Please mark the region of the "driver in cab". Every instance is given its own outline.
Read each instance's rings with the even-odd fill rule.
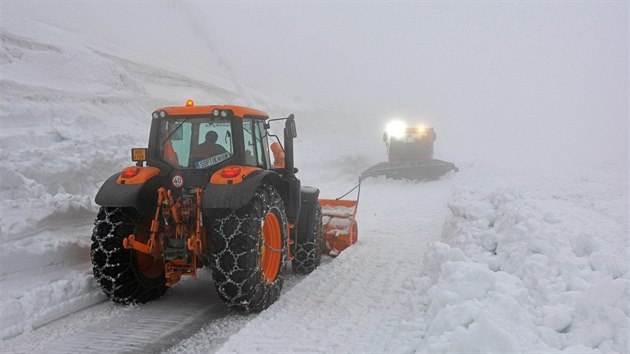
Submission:
[[[221,145],[216,143],[218,139],[218,134],[214,131],[207,131],[204,142],[194,147],[192,151],[192,155],[200,157],[211,157],[227,153],[227,150]]]

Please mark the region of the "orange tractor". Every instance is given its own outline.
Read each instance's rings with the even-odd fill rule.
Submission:
[[[297,135],[294,116],[271,120],[265,112],[238,106],[196,106],[190,99],[185,106],[159,108],[153,112],[148,148],[132,149],[132,160],[137,163],[111,176],[98,191],[96,202],[101,207],[96,219],[92,237],[91,257],[94,275],[104,292],[112,301],[120,303],[143,303],[157,298],[184,276],[195,276],[198,269],[205,265],[211,269],[216,289],[221,299],[231,308],[245,312],[258,311],[266,308],[279,297],[283,284],[287,263],[291,261],[294,272],[304,274],[311,273],[320,264],[324,237],[321,206],[318,201],[319,189],[303,186],[295,176],[293,142]],[[284,147],[276,142],[270,155],[269,137],[277,137],[268,132],[270,121],[284,120]],[[327,208],[346,209],[345,201],[327,201],[322,204]],[[351,228],[341,229],[336,234],[351,233]],[[356,233],[353,211],[351,218]],[[278,161],[272,163],[272,153]]]

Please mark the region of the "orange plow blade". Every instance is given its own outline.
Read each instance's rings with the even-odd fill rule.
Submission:
[[[335,257],[342,251],[351,245],[357,242],[358,232],[358,227],[355,219],[358,205],[358,200],[347,200],[325,199],[319,199],[322,210],[322,221],[324,230],[324,239],[323,252]]]

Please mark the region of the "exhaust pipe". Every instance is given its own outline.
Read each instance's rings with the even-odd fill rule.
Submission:
[[[295,177],[294,160],[294,152],[293,139],[297,137],[296,126],[293,113],[285,120],[284,137],[285,159],[285,171],[286,169],[285,177]]]

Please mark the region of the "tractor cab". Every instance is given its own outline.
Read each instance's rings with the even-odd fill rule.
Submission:
[[[150,138],[146,160],[147,164],[169,174],[173,187],[184,190],[189,187],[204,187],[210,179],[218,183],[232,184],[240,182],[244,176],[252,172],[271,168],[268,136],[265,123],[269,116],[264,112],[240,106],[197,106],[190,100],[183,106],[160,108],[153,112]]]

